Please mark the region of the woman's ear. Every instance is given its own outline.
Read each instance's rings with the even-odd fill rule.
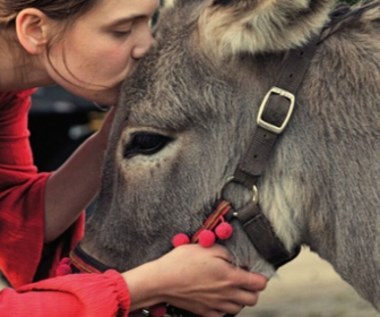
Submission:
[[[33,8],[28,8],[19,12],[16,19],[16,33],[19,41],[25,50],[31,54],[38,54],[44,51],[47,42],[47,29],[49,20],[47,16],[41,11],[37,9]]]

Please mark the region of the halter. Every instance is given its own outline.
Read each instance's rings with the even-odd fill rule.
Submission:
[[[261,104],[257,116],[257,125],[250,145],[246,154],[243,158],[235,172],[232,181],[240,184],[252,191],[254,197],[258,198],[258,181],[264,173],[275,145],[281,135],[289,123],[297,102],[296,97],[310,63],[318,47],[322,42],[341,28],[356,20],[366,11],[378,6],[378,1],[353,10],[347,4],[340,4],[330,13],[330,20],[319,36],[315,36],[308,44],[303,47],[291,50],[287,54],[283,62],[277,83],[268,91]],[[261,210],[259,199],[254,199],[241,209],[235,211],[234,215],[240,222],[251,242],[259,253],[267,262],[272,264],[276,269],[294,259],[300,253],[300,246],[296,246],[291,250],[287,250],[274,231],[272,225]]]

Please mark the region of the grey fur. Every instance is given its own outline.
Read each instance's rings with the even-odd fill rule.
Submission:
[[[205,43],[200,22],[203,15],[215,9],[214,1],[197,1],[184,1],[164,14],[158,27],[156,46],[140,64],[135,76],[125,82],[108,149],[98,207],[89,223],[83,247],[97,258],[122,270],[128,269],[157,257],[171,249],[170,238],[178,232],[195,233],[210,210],[215,200],[221,196],[224,185],[233,173],[251,138],[258,107],[262,98],[275,81],[283,51],[241,50],[235,44],[233,50],[214,50]],[[380,10],[378,6],[329,36],[319,48],[310,66],[298,97],[296,110],[290,124],[276,147],[268,168],[259,185],[260,203],[279,236],[289,248],[299,244],[308,245],[323,258],[329,261],[338,273],[380,311],[380,31]],[[235,235],[225,244],[236,257],[236,263],[271,276],[273,269],[261,259],[235,222]],[[123,152],[137,131],[151,131],[172,137],[173,141],[156,154],[125,157]],[[231,185],[222,193],[237,206],[243,205],[251,194],[236,185]],[[327,14],[323,8],[331,7],[334,1],[298,0],[293,3],[306,3],[314,10],[304,10],[305,14]],[[304,19],[287,21],[292,24],[289,35],[290,46],[297,45],[298,41],[292,42],[294,28],[305,28]],[[223,1],[218,10],[228,9],[236,2],[235,12],[243,1]],[[313,34],[321,29],[322,25],[313,24],[304,34]],[[272,10],[276,11],[277,1],[252,1],[253,13],[256,3],[273,2]],[[246,10],[236,15],[236,23],[240,23],[241,15],[247,16]],[[327,16],[321,17],[315,21],[327,22]],[[282,0],[282,6],[286,1],[289,5],[294,0]],[[281,37],[288,35],[282,30]]]

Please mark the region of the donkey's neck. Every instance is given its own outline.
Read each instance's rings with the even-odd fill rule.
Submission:
[[[301,212],[303,203],[297,196],[299,189],[296,183],[288,178],[283,180],[278,180],[274,183],[270,184],[265,184],[261,187],[260,194],[260,203],[262,207],[262,211],[271,223],[275,232],[282,242],[288,251],[290,251],[304,242],[302,240],[304,232],[305,222],[304,216]]]

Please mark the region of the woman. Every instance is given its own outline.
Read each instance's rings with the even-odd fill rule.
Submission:
[[[99,173],[113,112],[108,115],[101,129],[84,143],[60,169],[53,173],[38,173],[34,167],[28,138],[27,117],[33,87],[58,84],[77,95],[112,107],[116,102],[121,81],[132,74],[138,61],[149,49],[153,42],[148,22],[159,5],[156,0],[0,0],[0,243],[0,269],[15,289],[5,289],[0,294],[0,316],[21,316],[125,316],[135,310],[165,302],[200,315],[213,317],[238,313],[244,305],[255,305],[259,293],[266,285],[266,278],[234,267],[228,262],[228,252],[219,245],[206,250],[194,245],[179,247],[157,260],[120,274],[111,270],[101,274],[84,274],[53,277],[58,261],[82,238],[83,210],[96,194],[99,186]],[[35,283],[31,283],[44,277],[51,277]]]

